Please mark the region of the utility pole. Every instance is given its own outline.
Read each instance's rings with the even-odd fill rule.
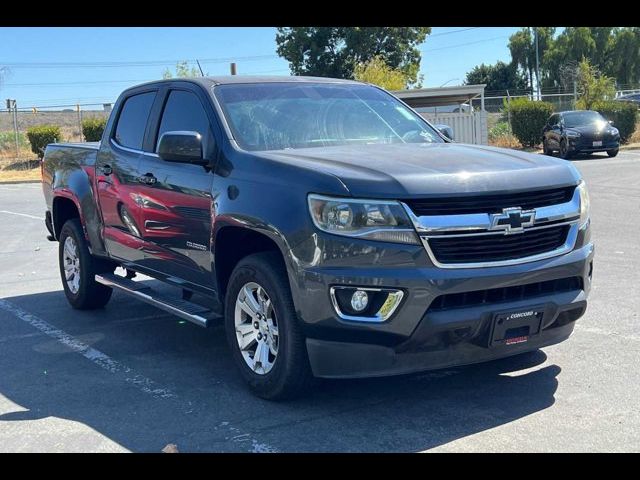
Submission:
[[[539,75],[539,62],[538,39],[538,27],[533,27],[534,29],[535,44],[536,64],[536,80],[537,94],[538,100],[541,100],[540,80]]]
[[[235,75],[237,74],[236,63],[231,63],[230,66],[230,71],[231,75]]]
[[[13,114],[14,136],[15,138],[16,160],[19,158],[19,138],[17,118],[17,103],[15,99],[6,99],[7,108],[10,114]]]

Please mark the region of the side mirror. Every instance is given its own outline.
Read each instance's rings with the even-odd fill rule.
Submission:
[[[170,162],[183,163],[188,163],[200,165],[205,165],[209,162],[203,158],[202,143],[202,139],[199,133],[192,131],[170,131],[163,134],[160,139],[157,152],[159,157],[163,160]]]
[[[434,126],[444,135],[444,136],[453,141],[454,139],[453,129],[449,126],[445,124],[438,124]]]
[[[614,121],[612,120],[608,120],[608,122],[610,125],[614,125]]]

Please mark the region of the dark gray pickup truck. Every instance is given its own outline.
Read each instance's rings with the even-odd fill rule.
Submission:
[[[571,163],[549,157],[483,146],[452,143],[401,101],[380,88],[351,81],[301,77],[230,77],[163,80],[127,89],[118,99],[99,144],[49,144],[43,162],[43,187],[47,205],[46,223],[51,239],[59,242],[60,271],[66,297],[75,309],[103,308],[114,288],[203,326],[224,314],[228,343],[240,373],[256,394],[269,399],[287,398],[306,390],[314,377],[341,378],[394,375],[483,361],[523,353],[566,340],[584,311],[591,282],[593,247],[590,236],[589,202],[585,183]],[[176,286],[175,295],[161,294],[136,273]]]

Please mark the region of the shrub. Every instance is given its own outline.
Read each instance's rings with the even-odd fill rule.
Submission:
[[[619,130],[622,143],[627,143],[632,136],[636,127],[638,112],[637,107],[631,103],[616,101],[601,101],[593,104],[592,109],[597,111],[607,119],[613,121],[614,126]]]
[[[489,130],[488,135],[489,144],[493,146],[508,148],[516,148],[520,147],[520,143],[513,134],[507,121],[502,121],[497,123]]]
[[[82,132],[84,137],[87,142],[91,142],[100,141],[104,130],[106,125],[107,119],[99,117],[90,117],[82,120]]]
[[[529,100],[525,98],[519,98],[511,101],[509,106],[511,117],[511,128],[513,133],[523,146],[528,147],[533,147],[540,143],[542,139],[542,131],[545,124],[554,111],[553,105],[547,102]]]
[[[27,132],[27,136],[31,145],[31,150],[42,160],[46,146],[50,143],[54,143],[61,140],[61,134],[60,127],[52,125],[42,125],[40,126],[31,127]]]

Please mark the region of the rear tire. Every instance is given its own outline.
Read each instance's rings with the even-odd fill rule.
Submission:
[[[607,150],[607,152],[606,152],[609,157],[614,157],[618,155],[619,149],[610,149],[612,150]]]
[[[225,326],[228,342],[235,362],[241,375],[255,394],[262,398],[270,400],[281,400],[293,398],[302,394],[313,384],[313,377],[309,363],[304,334],[301,330],[292,299],[286,270],[279,255],[275,251],[250,255],[241,260],[235,268],[230,278],[225,299]],[[253,309],[253,316],[247,309],[247,292],[252,292],[252,301],[258,300],[259,310]],[[259,356],[259,348],[271,348],[265,355],[265,362],[252,360]],[[244,342],[244,349],[240,345],[240,341]],[[273,338],[276,331],[277,343]],[[268,335],[264,335],[265,325]],[[259,347],[261,341],[264,345]]]
[[[104,307],[111,297],[112,289],[96,282],[95,275],[101,273],[112,273],[116,266],[111,262],[94,257],[90,253],[79,218],[74,218],[67,221],[62,227],[59,240],[59,265],[62,283],[67,300],[73,308],[83,310],[95,309]]]

